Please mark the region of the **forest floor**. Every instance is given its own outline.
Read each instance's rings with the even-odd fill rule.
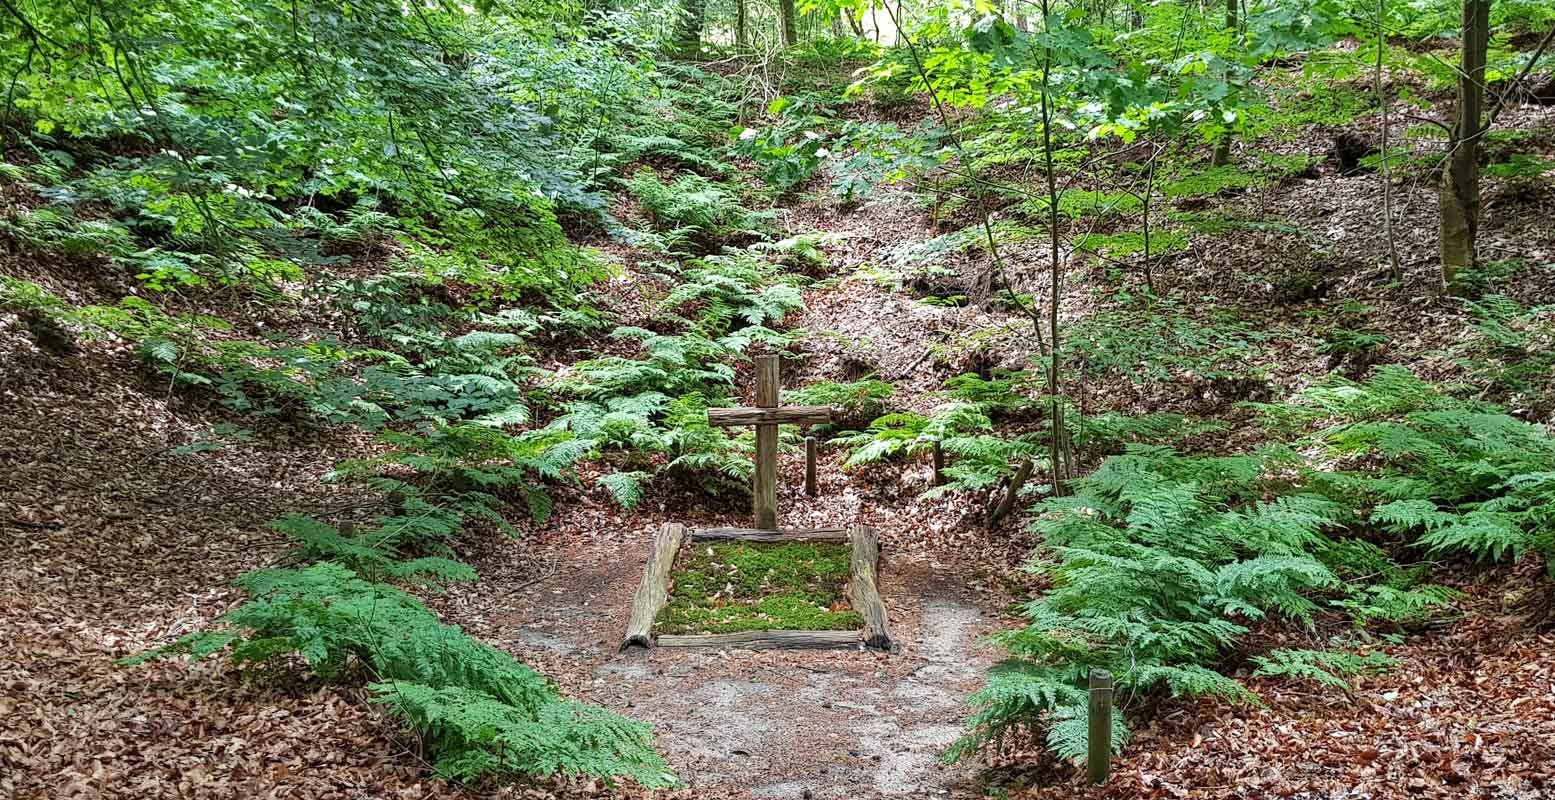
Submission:
[[[1249,679],[1265,706],[1166,701],[1146,716],[1105,787],[1081,787],[1075,768],[1032,751],[988,764],[942,765],[939,754],[960,734],[965,699],[999,655],[982,637],[1014,624],[1013,605],[1037,587],[1017,569],[1031,542],[1020,519],[987,530],[968,498],[918,499],[930,476],[925,464],[841,472],[841,454],[825,452],[818,499],[801,495],[799,459],[785,454],[779,503],[787,526],[873,524],[883,538],[882,592],[900,652],[616,651],[640,568],[660,523],[740,524],[748,511],[738,496],[693,507],[650,493],[637,513],[621,512],[598,490],[573,489],[546,525],[521,525],[523,538],[473,537],[458,546],[482,579],[426,598],[443,617],[555,678],[567,693],[652,722],[661,748],[688,785],[676,797],[977,797],[1002,792],[1047,797],[1555,797],[1555,633],[1528,620],[1551,593],[1539,563],[1443,573],[1467,593],[1458,618],[1384,649],[1400,663],[1391,673],[1359,679],[1352,695]],[[0,796],[24,798],[581,796],[611,792],[589,781],[467,789],[433,780],[397,727],[353,689],[303,681],[253,681],[220,660],[117,668],[113,661],[203,626],[240,599],[233,578],[281,559],[289,544],[264,524],[283,513],[350,509],[360,498],[319,478],[337,461],[375,447],[366,435],[275,429],[193,461],[172,448],[223,417],[146,381],[125,349],[44,357],[13,328],[0,338],[0,545],[8,555],[0,569]],[[1451,369],[1438,354],[1464,333],[1467,319],[1457,305],[1431,296],[1432,187],[1411,191],[1399,235],[1409,278],[1393,288],[1364,255],[1378,250],[1376,178],[1325,172],[1215,202],[1323,232],[1325,249],[1299,249],[1269,233],[1249,231],[1196,252],[1167,278],[1176,296],[1224,298],[1201,308],[1231,308],[1276,337],[1264,356],[1272,387],[1294,389],[1327,372],[1307,310],[1320,299],[1280,302],[1276,288],[1292,271],[1322,270],[1326,295],[1360,298],[1376,307],[1370,323],[1391,336],[1386,360],[1419,365],[1428,376]],[[902,407],[927,409],[944,379],[974,366],[1026,366],[1034,351],[1022,317],[975,307],[929,306],[855,271],[901,244],[935,235],[918,198],[896,189],[847,211],[806,203],[787,211],[789,229],[829,232],[834,279],[808,291],[799,326],[837,334],[808,339],[808,359],[784,384],[877,374],[897,383]],[[1487,216],[1486,253],[1512,253],[1536,266],[1509,291],[1528,304],[1555,302],[1555,196],[1548,190]],[[1119,410],[1224,409],[1233,401],[1205,384],[1081,387]],[[1065,320],[1080,319],[1108,302],[1083,265],[1067,276]],[[1508,116],[1508,123],[1555,139],[1554,116]],[[1016,253],[1012,268],[1031,272],[1030,290],[1045,291],[1039,271]],[[1235,430],[1220,447],[1244,447],[1250,434]],[[1320,154],[1326,143],[1315,139],[1287,145]],[[998,332],[964,349],[967,333]],[[70,276],[44,276],[71,292]]]

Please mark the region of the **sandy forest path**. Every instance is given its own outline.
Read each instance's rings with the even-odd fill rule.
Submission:
[[[652,527],[613,542],[564,549],[542,578],[485,574],[485,579],[442,601],[442,611],[487,641],[562,679],[578,696],[653,723],[661,746],[696,796],[815,797],[975,796],[970,769],[941,766],[940,753],[960,734],[966,695],[976,687],[993,654],[979,640],[996,627],[996,612],[983,609],[958,568],[922,555],[883,555],[882,585],[899,648],[889,655],[865,651],[767,651],[688,649],[617,652],[641,563],[648,558]]]

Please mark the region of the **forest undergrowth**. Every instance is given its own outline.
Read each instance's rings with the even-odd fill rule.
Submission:
[[[677,46],[653,3],[596,13],[564,2],[521,9],[261,4],[242,14],[213,2],[93,3],[7,7],[9,80],[0,169],[0,390],[24,411],[7,431],[6,537],[23,559],[2,575],[21,650],[0,668],[27,696],[4,704],[38,731],[72,730],[41,688],[87,671],[98,697],[139,681],[185,682],[206,706],[265,685],[289,698],[347,698],[355,736],[377,741],[401,781],[572,794],[697,791],[632,709],[579,701],[577,687],[444,620],[439,597],[479,579],[478,542],[499,535],[553,553],[554,519],[571,507],[737,521],[747,503],[754,437],[709,426],[706,410],[741,403],[753,354],[783,356],[790,402],[832,406],[833,422],[818,429],[825,467],[886,512],[885,546],[999,576],[1019,624],[987,640],[1000,653],[945,760],[989,767],[965,793],[1080,792],[1089,672],[1105,668],[1117,681],[1119,775],[1099,791],[1153,794],[1163,752],[1200,747],[1183,714],[1247,720],[1383,702],[1370,695],[1472,634],[1481,660],[1498,636],[1536,653],[1555,617],[1554,236],[1555,115],[1540,93],[1539,35],[1555,16],[1513,3],[1492,17],[1491,73],[1507,99],[1484,135],[1479,257],[1444,284],[1433,254],[1443,126],[1396,119],[1451,110],[1454,78],[1441,10],[1386,20],[1397,35],[1377,38],[1359,7],[1265,3],[1223,29],[1200,11],[1165,3],[1116,14],[1067,9],[1034,26],[996,8],[929,7],[888,47],[850,36],[819,36],[779,53]],[[1474,767],[1411,772],[1408,791],[1542,792],[1536,768],[1555,708],[1549,661],[1526,662],[1522,723],[1497,717]],[[30,797],[107,780],[41,737],[6,735],[3,789]],[[1301,783],[1183,754],[1171,786],[1244,781],[1261,793],[1366,785],[1387,794],[1393,773],[1339,774],[1340,752]],[[848,627],[826,592],[775,566],[745,564],[790,588],[812,628]],[[70,608],[95,580],[127,598],[108,621]],[[188,565],[136,587],[145,556]],[[1470,708],[1446,707],[1447,728],[1478,739]],[[685,630],[747,629],[751,619],[691,619]],[[175,657],[228,660],[229,670],[156,662]],[[1395,115],[1387,151],[1378,89]],[[149,736],[144,712],[117,732]],[[802,442],[784,429],[786,459]]]

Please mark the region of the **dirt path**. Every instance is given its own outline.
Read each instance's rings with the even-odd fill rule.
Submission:
[[[942,766],[939,754],[960,735],[965,696],[976,687],[995,653],[980,638],[998,627],[998,610],[981,607],[964,585],[963,570],[918,554],[884,555],[881,586],[900,648],[890,655],[861,651],[660,650],[621,654],[616,652],[642,562],[649,556],[650,527],[613,542],[566,549],[548,578],[515,589],[510,580],[489,574],[460,597],[448,597],[445,611],[486,639],[546,671],[578,695],[653,723],[661,746],[696,797],[817,798],[975,796],[970,768]],[[504,558],[500,551],[485,555],[495,564]],[[481,613],[497,605],[507,611]]]

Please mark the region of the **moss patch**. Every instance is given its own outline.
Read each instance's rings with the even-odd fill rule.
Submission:
[[[692,544],[680,557],[669,602],[655,620],[656,633],[723,633],[754,630],[849,630],[862,628],[862,618],[848,606],[844,591],[851,574],[851,551],[845,545],[818,543],[752,544],[742,543],[720,543],[708,545]]]

